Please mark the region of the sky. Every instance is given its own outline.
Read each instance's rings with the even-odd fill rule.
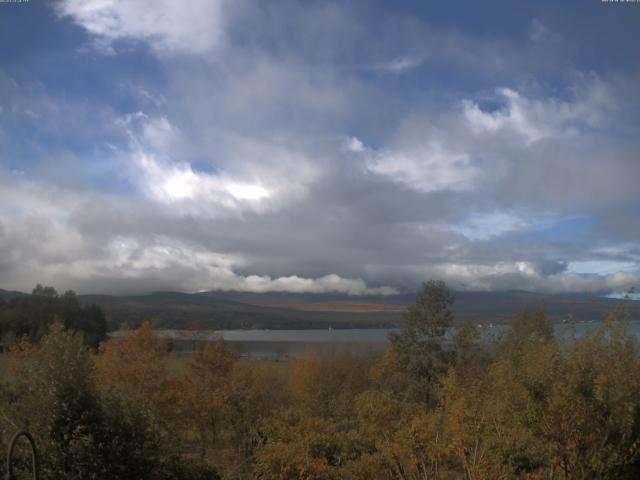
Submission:
[[[588,1],[490,2],[360,1],[140,0],[35,0],[0,4],[0,288],[30,290],[38,282],[83,293],[133,294],[159,290],[221,290],[380,294],[412,291],[428,279],[443,279],[456,290],[525,290],[541,292],[621,292],[640,282],[640,3]]]

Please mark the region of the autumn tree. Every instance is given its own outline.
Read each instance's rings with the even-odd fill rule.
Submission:
[[[188,372],[178,383],[181,390],[180,400],[182,407],[182,414],[189,423],[196,434],[199,451],[202,459],[204,459],[208,449],[215,446],[220,426],[220,410],[228,394],[231,380],[231,376],[235,363],[235,356],[225,347],[224,339],[220,338],[212,342],[208,342],[203,349],[196,351],[188,365]]]
[[[120,414],[120,422],[126,425],[138,425],[138,430],[154,440],[154,460],[158,468],[153,474],[163,480],[176,478],[213,479],[218,478],[215,468],[205,464],[188,461],[183,457],[189,446],[187,439],[195,423],[188,421],[195,416],[205,415],[207,405],[192,403],[192,391],[181,378],[172,377],[169,373],[167,343],[155,331],[149,322],[145,322],[140,328],[127,332],[121,337],[106,342],[95,360],[99,390],[104,403],[109,406],[110,411]],[[227,376],[229,368],[225,362],[210,364],[214,376]],[[211,359],[211,355],[205,352],[196,357],[194,363],[207,371],[206,361]],[[207,392],[211,395],[206,399],[217,403],[217,392]]]
[[[175,454],[180,448],[180,442],[176,441],[175,425],[180,421],[176,406],[175,392],[167,368],[168,355],[166,342],[155,332],[149,323],[145,322],[140,328],[127,332],[124,336],[113,338],[102,346],[100,354],[94,357],[96,369],[97,382],[101,395],[106,401],[120,409],[126,414],[122,421],[131,421],[144,420],[146,430],[150,431],[152,436],[157,439],[166,456]]]
[[[293,390],[302,402],[304,406],[316,415],[324,417],[349,417],[353,411],[353,399],[368,388],[371,382],[370,373],[374,360],[369,356],[354,354],[347,352],[338,352],[334,354],[324,355],[320,352],[309,351],[303,357],[294,361],[292,365],[291,377]]]
[[[415,303],[408,308],[404,315],[404,322],[400,332],[391,335],[391,348],[394,352],[393,359],[396,363],[395,368],[407,374],[407,394],[412,398],[417,400],[426,405],[433,405],[436,400],[437,383],[444,374],[453,355],[452,350],[444,348],[445,336],[453,321],[453,314],[451,308],[454,300],[446,284],[441,281],[430,281],[423,284],[422,290]]]
[[[640,431],[640,382],[639,367],[640,357],[636,340],[616,318],[611,317],[595,332],[563,343],[555,338],[548,322],[540,312],[520,312],[514,320],[514,327],[497,346],[495,358],[484,368],[471,375],[457,367],[450,370],[441,391],[444,434],[448,440],[455,465],[469,478],[519,477],[533,478],[634,478],[638,475]]]
[[[121,391],[128,395],[141,401],[153,403],[162,393],[167,377],[167,344],[154,330],[148,322],[144,322],[140,328],[126,332],[122,337],[114,337],[103,345],[100,355],[95,358],[99,384],[104,390]]]
[[[266,439],[261,427],[264,421],[274,417],[281,411],[292,407],[293,401],[288,379],[288,368],[242,362],[234,366],[224,403],[219,410],[219,436],[222,446],[216,454],[215,465],[251,478],[252,472],[252,462],[257,448]]]
[[[94,368],[88,351],[80,335],[65,330],[61,324],[54,324],[38,345],[33,345],[24,340],[15,346],[9,354],[12,367],[11,381],[2,388],[4,403],[3,431],[13,432],[25,428],[35,436],[41,458],[42,478],[51,479],[59,478],[104,480],[111,479],[150,478],[157,463],[153,439],[145,433],[140,424],[123,421],[123,412],[103,403],[96,387]]]

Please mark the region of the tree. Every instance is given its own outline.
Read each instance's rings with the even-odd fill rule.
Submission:
[[[530,342],[540,340],[549,340],[553,338],[554,334],[553,327],[542,310],[536,310],[532,311],[524,309],[516,314],[515,318],[511,322],[510,329],[506,335],[504,345],[517,348]]]
[[[215,470],[204,465],[196,465],[182,458],[186,448],[185,438],[190,433],[193,426],[185,417],[200,412],[186,401],[190,396],[184,382],[170,376],[167,367],[168,356],[167,344],[146,321],[139,329],[128,332],[123,338],[116,338],[105,343],[95,359],[98,389],[110,418],[116,418],[115,425],[119,425],[130,435],[112,449],[117,452],[116,448],[130,450],[140,456],[142,465],[152,465],[153,476],[132,475],[127,478],[190,479],[218,478]]]
[[[293,361],[291,375],[293,391],[307,408],[317,415],[324,417],[342,417],[347,418],[352,414],[354,398],[369,387],[372,360],[366,356],[343,352],[330,355],[322,355],[310,352],[300,359]]]
[[[65,329],[82,332],[85,343],[95,349],[106,339],[107,323],[105,315],[101,308],[94,304],[88,305],[82,305],[74,292],[70,290],[61,295],[52,287],[39,284],[33,290],[31,295],[12,299],[4,305],[0,305],[0,327],[4,336],[8,338],[12,335],[18,338],[26,334],[34,343],[48,333],[49,327],[57,321],[61,323]]]
[[[44,286],[38,283],[32,291],[32,296],[42,297],[49,298],[57,298],[58,296],[56,289],[50,286]]]
[[[201,459],[205,459],[208,449],[215,446],[220,426],[220,410],[228,394],[235,362],[235,356],[225,347],[224,339],[220,338],[212,342],[207,343],[203,349],[195,352],[192,359],[189,363],[187,375],[178,381],[178,385],[181,391],[178,398],[182,412],[183,417],[196,437]]]
[[[158,463],[157,449],[154,440],[139,417],[134,423],[126,411],[112,403],[103,403],[95,384],[94,368],[87,349],[80,335],[63,329],[62,323],[55,323],[38,345],[32,345],[25,339],[11,350],[10,357],[14,373],[12,382],[3,387],[4,399],[7,403],[2,410],[6,412],[2,431],[13,431],[25,428],[34,435],[40,453],[42,479],[65,478],[75,480],[115,480],[137,478],[149,478]]]
[[[239,478],[253,478],[251,460],[254,456],[256,449],[264,438],[261,431],[261,425],[264,419],[272,418],[279,411],[291,405],[293,395],[289,388],[285,372],[272,365],[263,365],[247,362],[238,362],[233,368],[230,384],[226,387],[225,400],[217,412],[219,429],[218,438],[219,443],[213,455],[209,455],[220,470],[230,476],[230,471]]]
[[[450,369],[442,387],[440,408],[444,419],[444,432],[456,461],[456,468],[465,472],[467,478],[638,478],[640,462],[640,357],[636,340],[613,315],[597,331],[563,344],[554,337],[542,313],[521,312],[516,317],[512,331],[504,337],[496,349],[496,354],[487,367],[471,373],[460,364]]]
[[[408,395],[424,404],[434,405],[436,384],[446,371],[447,366],[453,356],[453,351],[444,348],[445,336],[453,321],[453,314],[451,308],[454,300],[445,282],[432,280],[423,284],[421,292],[414,305],[410,306],[404,314],[404,325],[399,333],[391,335],[391,347],[397,354],[398,367],[408,374]]]

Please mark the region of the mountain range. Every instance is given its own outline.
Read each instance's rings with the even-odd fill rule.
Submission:
[[[402,312],[415,301],[416,293],[387,296],[352,296],[337,294],[261,293],[212,291],[199,293],[155,292],[146,295],[124,296],[102,295],[78,295],[79,300],[84,303],[95,303],[105,310],[112,330],[127,325],[137,325],[146,320],[151,320],[156,326],[164,328],[208,329],[283,328],[366,328],[399,326],[402,321]],[[543,309],[551,319],[558,321],[573,315],[580,321],[595,321],[603,319],[608,312],[624,301],[590,294],[546,294],[521,291],[489,292],[462,292],[455,292],[454,315],[457,322],[492,323],[506,323],[522,308]],[[21,292],[0,290],[0,297],[5,300],[27,295]],[[640,302],[627,302],[633,318],[639,318]]]

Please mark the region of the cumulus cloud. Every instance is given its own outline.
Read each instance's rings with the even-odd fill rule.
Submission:
[[[218,175],[196,172],[186,163],[175,163],[163,164],[152,156],[141,152],[134,158],[142,174],[138,180],[142,189],[158,202],[172,205],[189,203],[197,209],[201,207],[205,212],[210,208],[221,207],[229,209],[238,208],[240,202],[245,202],[259,206],[260,202],[271,195],[269,191],[261,185],[237,181]]]
[[[408,145],[404,148],[396,150],[385,150],[375,151],[371,149],[367,149],[361,144],[350,144],[351,151],[358,153],[364,153],[366,157],[366,168],[373,173],[388,178],[393,181],[426,193],[444,190],[463,191],[472,188],[478,173],[475,167],[471,164],[469,155],[465,153],[453,152],[446,149],[439,141],[434,138],[423,143]]]
[[[197,171],[187,162],[171,159],[168,153],[179,135],[178,131],[165,117],[151,118],[142,111],[117,119],[116,123],[122,127],[130,141],[129,149],[126,153],[130,158],[133,183],[152,200],[172,207],[175,213],[193,213],[197,215],[216,215],[241,211],[246,208],[260,209],[273,193],[258,181],[249,181],[234,177],[224,172],[210,173]]]
[[[329,293],[334,292],[345,293],[349,295],[391,295],[399,293],[397,289],[388,286],[369,288],[363,280],[343,278],[332,273],[315,279],[303,278],[295,275],[286,277],[272,278],[268,276],[258,276],[254,275],[245,277],[235,276],[237,280],[230,285],[216,285],[216,289],[247,291],[259,293],[268,292],[320,293]]]
[[[505,103],[504,107],[494,111],[485,111],[472,101],[463,99],[463,114],[471,131],[476,135],[495,134],[502,132],[511,133],[518,136],[528,145],[545,138],[579,133],[580,126],[596,127],[602,124],[603,111],[613,107],[613,101],[598,81],[588,85],[588,90],[581,88],[579,96],[571,101],[560,101],[552,98],[534,99],[525,97],[513,89],[500,88],[495,92]]]
[[[140,232],[135,236],[115,233],[109,239],[91,235],[73,222],[74,210],[82,207],[87,202],[105,201],[92,194],[84,195],[4,176],[0,180],[0,211],[2,215],[0,225],[0,269],[3,275],[3,287],[29,290],[36,281],[54,284],[62,288],[73,288],[82,292],[101,291],[120,293],[145,292],[154,287],[192,291],[216,289],[258,292],[287,291],[305,293],[320,293],[337,292],[351,295],[378,294],[384,295],[397,293],[392,287],[369,287],[362,279],[344,278],[333,273],[312,279],[296,275],[273,278],[267,275],[241,275],[234,271],[239,268],[247,268],[247,263],[241,254],[218,253],[195,243],[150,232]]]
[[[177,240],[156,235],[152,241],[143,243],[135,238],[127,237],[114,238],[105,247],[105,255],[99,260],[89,259],[72,262],[67,269],[56,272],[56,276],[86,278],[90,281],[100,283],[100,279],[111,280],[121,278],[131,285],[135,279],[141,284],[152,279],[170,288],[175,288],[176,281],[187,291],[219,290],[228,290],[258,292],[337,293],[352,295],[375,294],[394,294],[396,290],[389,287],[369,288],[363,280],[343,278],[334,274],[327,275],[317,278],[306,278],[295,275],[284,277],[273,278],[267,275],[240,275],[233,271],[246,263],[240,256],[215,253],[201,247],[186,244]]]
[[[346,145],[346,149],[351,152],[358,153],[364,152],[365,150],[365,146],[361,140],[360,140],[356,137],[351,137],[347,140]]]
[[[566,99],[529,94],[509,88],[497,88],[492,100],[499,103],[497,108],[490,109],[471,99],[462,99],[459,109],[453,104],[448,111],[426,117],[415,115],[401,123],[388,143],[377,149],[369,148],[354,136],[348,143],[347,150],[363,158],[366,169],[370,172],[423,193],[446,191],[465,192],[488,189],[494,183],[509,188],[509,175],[515,176],[523,164],[539,173],[547,172],[539,162],[548,162],[548,169],[556,162],[558,171],[565,167],[575,174],[592,177],[592,169],[599,169],[603,162],[595,158],[587,163],[580,142],[590,141],[610,126],[605,119],[613,117],[619,103],[605,83],[597,77],[579,78],[572,87],[572,95]],[[568,150],[561,161],[555,162],[545,149],[555,149],[554,143]],[[530,183],[530,188],[537,189],[546,187],[537,181]],[[576,164],[583,161],[582,171]]]
[[[512,94],[504,107],[496,111],[483,110],[478,104],[452,104],[449,110],[425,122],[420,116],[402,124],[384,147],[372,148],[356,137],[322,146],[323,150],[300,153],[285,141],[225,133],[225,155],[208,171],[198,170],[185,159],[194,152],[184,148],[191,137],[167,116],[136,112],[117,117],[113,122],[127,140],[114,150],[124,161],[129,178],[139,197],[120,199],[5,177],[3,230],[5,287],[27,288],[34,280],[16,267],[20,264],[40,273],[37,280],[105,291],[164,289],[232,289],[254,291],[341,292],[351,294],[393,293],[398,285],[410,289],[426,278],[443,278],[457,288],[485,290],[520,288],[544,291],[596,291],[624,288],[638,279],[633,261],[624,263],[624,269],[596,272],[594,258],[621,256],[619,251],[611,253],[534,243],[527,249],[506,242],[497,249],[491,243],[511,235],[554,228],[573,217],[526,202],[522,205],[487,200],[487,195],[520,173],[507,166],[525,164],[535,168],[531,131],[537,129],[543,112],[552,116],[558,111],[584,112],[572,102],[558,108],[558,102]],[[578,117],[575,112],[550,121],[549,138],[561,142],[570,137],[565,125]],[[548,268],[552,261],[568,268]],[[476,206],[465,205],[466,199],[476,199]]]
[[[472,131],[476,134],[482,134],[488,132],[496,132],[504,129],[508,129],[521,136],[529,144],[554,133],[547,124],[543,122],[544,118],[537,118],[527,102],[515,91],[506,88],[497,90],[499,94],[506,99],[507,105],[504,109],[494,112],[484,112],[475,103],[468,101],[463,101],[464,114]]]
[[[186,4],[169,0],[60,0],[57,5],[58,14],[69,18],[92,34],[97,37],[103,47],[111,46],[114,42],[120,40],[139,41],[148,43],[157,54],[175,53],[188,53],[201,54],[209,52],[215,48],[222,42],[224,34],[224,0],[195,0]]]
[[[475,291],[508,290],[518,289],[550,293],[597,292],[612,292],[623,291],[640,282],[640,274],[636,264],[633,272],[618,271],[601,274],[586,271],[582,273],[568,271],[546,274],[532,262],[526,261],[506,262],[498,261],[492,264],[454,263],[445,263],[426,266],[416,268],[420,273],[434,278],[442,278],[455,288]]]
[[[434,141],[418,147],[416,150],[397,152],[383,152],[376,155],[367,163],[370,171],[424,192],[431,192],[443,190],[466,190],[472,187],[477,172],[471,164],[469,156],[463,153],[453,153],[446,150]]]

